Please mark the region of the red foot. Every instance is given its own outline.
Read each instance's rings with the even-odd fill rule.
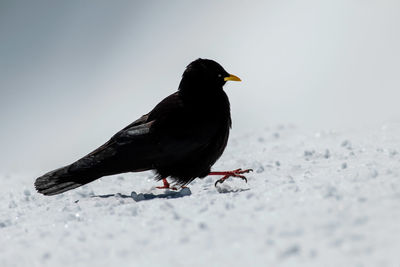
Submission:
[[[210,172],[209,175],[224,175],[223,177],[215,182],[215,186],[219,183],[223,183],[224,181],[230,177],[235,177],[243,179],[247,184],[247,178],[243,175],[240,174],[248,173],[254,170],[250,169],[245,169],[247,170],[237,169],[232,171],[216,172]]]
[[[162,189],[166,189],[177,190],[177,188],[173,187],[171,187],[166,178],[164,178],[162,179],[163,183],[163,186],[158,186],[155,188]]]

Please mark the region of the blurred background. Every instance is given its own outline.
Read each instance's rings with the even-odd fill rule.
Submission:
[[[226,70],[242,78],[243,83],[229,83],[225,88],[231,100],[234,133],[254,131],[279,124],[288,124],[315,129],[339,129],[345,127],[361,127],[400,121],[399,107],[400,85],[400,4],[399,0],[265,1],[80,1],[6,1],[0,1],[0,172],[11,172],[24,170],[45,171],[67,164],[86,154],[109,139],[114,133],[148,111],[163,98],[176,90],[185,66],[198,57],[214,59],[223,65]]]

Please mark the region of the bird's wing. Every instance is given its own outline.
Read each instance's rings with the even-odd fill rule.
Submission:
[[[142,116],[138,119],[127,126],[120,131],[123,131],[129,128],[143,124],[148,122],[148,120],[149,114],[146,114]]]
[[[176,94],[172,94],[159,103],[151,112],[141,117],[118,132],[107,142],[87,155],[70,165],[70,171],[74,172],[91,171],[96,172],[101,176],[131,171],[139,171],[152,169],[157,156],[157,140],[152,132],[152,126],[156,120],[163,120],[164,116],[170,114],[172,110],[179,109],[178,105],[173,105],[179,98]]]
[[[139,171],[151,169],[151,165],[149,161],[144,160],[149,150],[150,150],[155,146],[150,133],[150,128],[153,122],[145,122],[140,124],[125,128],[116,134],[106,143],[71,165],[70,171],[75,172],[87,171],[99,173],[100,176],[108,175],[131,171]]]
[[[89,169],[107,175],[131,171],[140,171],[153,169],[161,165],[166,165],[180,161],[204,150],[209,144],[214,132],[209,130],[205,130],[201,122],[195,121],[185,112],[182,101],[179,95],[175,93],[166,98],[162,101],[149,113],[143,116],[117,133],[106,143],[86,156],[71,165],[71,170],[76,170]]]

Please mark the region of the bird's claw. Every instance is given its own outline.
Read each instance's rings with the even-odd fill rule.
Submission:
[[[247,184],[247,179],[244,175],[240,175],[242,174],[251,172],[254,170],[250,169],[243,170],[240,168],[232,171],[226,172],[225,172],[223,177],[215,182],[215,187],[220,183],[222,184],[224,181],[230,177],[233,177],[240,178],[246,182]]]

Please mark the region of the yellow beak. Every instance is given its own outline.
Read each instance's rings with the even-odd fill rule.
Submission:
[[[234,75],[230,74],[230,76],[224,78],[224,81],[240,81],[242,80],[238,77]]]

